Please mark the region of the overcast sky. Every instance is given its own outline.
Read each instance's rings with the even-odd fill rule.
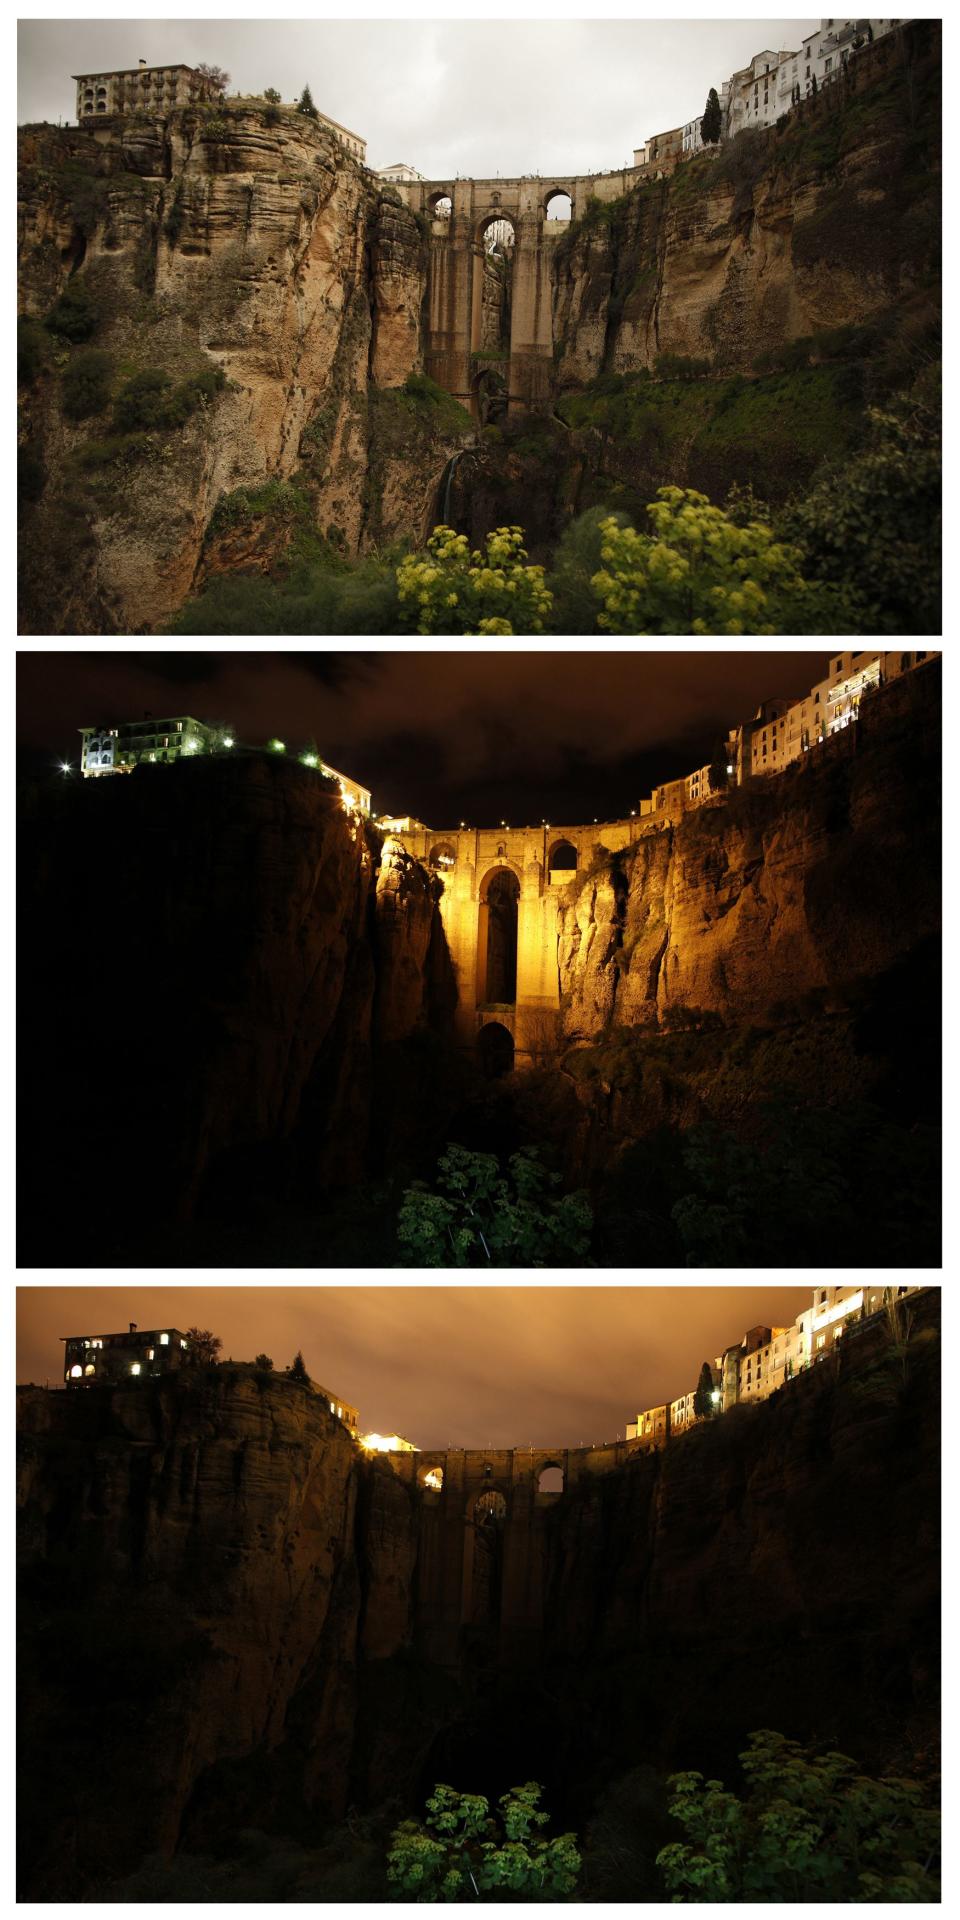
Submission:
[[[648,137],[702,113],[707,93],[762,49],[797,48],[816,20],[488,20],[230,21],[30,20],[19,22],[19,123],[75,118],[75,93],[70,74],[164,63],[217,63],[231,74],[231,90],[255,94],[272,85],[290,102],[309,84],[318,108],[368,140],[367,163],[375,169],[405,160],[429,177],[596,172],[632,164],[632,150]]]
[[[78,763],[80,727],[189,714],[205,722],[230,724],[243,744],[261,747],[276,734],[294,751],[312,742],[330,763],[371,789],[377,812],[412,813],[434,828],[467,821],[469,825],[579,823],[625,816],[653,786],[708,763],[729,726],[752,715],[766,696],[800,696],[826,672],[825,652],[716,651],[378,653],[142,653],[18,652],[18,738],[22,771],[56,778],[60,759]]]
[[[265,1350],[278,1366],[288,1366],[299,1347],[313,1378],[359,1409],[362,1431],[399,1432],[424,1448],[591,1444],[615,1440],[640,1410],[695,1388],[703,1359],[713,1359],[755,1323],[789,1325],[813,1297],[807,1286],[637,1287],[283,1287],[168,1288],[134,1287],[18,1288],[17,1381],[60,1384],[63,1335],[125,1331],[131,1319],[143,1330],[200,1325],[221,1336],[224,1356],[244,1361]]]

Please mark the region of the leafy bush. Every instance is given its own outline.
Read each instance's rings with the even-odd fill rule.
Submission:
[[[427,555],[407,555],[397,570],[401,625],[423,634],[503,634],[543,632],[552,599],[544,584],[544,568],[528,565],[521,527],[500,528],[487,536],[485,552],[471,551],[467,539],[447,527],[437,526],[427,543]]]
[[[84,419],[103,411],[109,402],[113,370],[113,357],[105,351],[91,348],[73,355],[64,368],[61,379],[63,411],[71,419]]]
[[[93,297],[81,281],[71,280],[46,317],[45,324],[50,331],[58,333],[75,344],[84,342],[92,336],[99,322],[99,311]]]
[[[484,1796],[463,1794],[446,1785],[437,1785],[427,1803],[426,1823],[403,1821],[391,1836],[387,1874],[393,1898],[418,1902],[470,1901],[487,1896],[491,1900],[561,1902],[572,1898],[581,1865],[575,1837],[571,1832],[549,1839],[537,1830],[549,1824],[549,1816],[540,1810],[541,1787],[534,1781],[509,1791],[499,1798],[501,1832]]]
[[[395,566],[373,555],[347,562],[317,537],[307,557],[296,556],[276,575],[231,573],[214,576],[197,599],[185,603],[169,630],[189,634],[336,635],[396,633],[397,629],[397,591]]]
[[[700,493],[671,487],[658,489],[658,499],[646,509],[654,530],[643,535],[611,518],[603,523],[602,566],[591,582],[599,604],[598,626],[612,633],[767,633],[832,631],[824,622],[826,598],[802,577],[800,551],[779,541],[771,527],[759,521],[738,525]]]
[[[510,1156],[508,1173],[503,1172],[495,1155],[471,1152],[452,1142],[438,1162],[438,1193],[419,1181],[405,1191],[396,1232],[404,1257],[403,1264],[417,1266],[523,1266],[581,1265],[587,1260],[593,1212],[584,1194],[576,1193],[556,1199],[548,1191],[559,1184],[559,1177],[540,1166],[536,1149],[526,1149]]]
[[[662,379],[680,379],[684,380],[704,377],[712,371],[712,363],[709,357],[689,356],[677,353],[666,352],[656,355],[655,368],[657,376]]]
[[[201,404],[213,398],[225,386],[225,375],[220,367],[206,367],[175,386],[170,375],[161,369],[144,369],[126,382],[115,398],[113,410],[114,425],[120,432],[162,429],[183,425]]]
[[[597,633],[598,601],[591,582],[600,567],[604,525],[612,519],[620,527],[630,525],[626,516],[599,505],[580,515],[565,528],[556,549],[552,568],[547,577],[554,604],[551,625],[552,631],[567,635]]]
[[[801,548],[805,562],[825,581],[835,583],[852,604],[855,631],[889,634],[939,633],[941,620],[940,579],[941,464],[937,397],[920,389],[911,397],[903,397],[887,412],[871,412],[871,444],[817,484],[783,519],[783,532]]]
[[[893,1777],[868,1778],[849,1757],[834,1751],[818,1754],[774,1731],[752,1733],[747,1751],[739,1756],[747,1787],[742,1799],[693,1770],[672,1776],[671,1812],[689,1838],[663,1847],[656,1858],[672,1901],[747,1903],[937,1902],[940,1820],[933,1796],[915,1781]]]

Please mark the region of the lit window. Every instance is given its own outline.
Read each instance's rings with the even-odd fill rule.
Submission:
[[[180,1340],[180,1346],[182,1350],[186,1350],[188,1344],[186,1339],[182,1338]]]
[[[84,1372],[86,1376],[95,1375],[95,1366],[93,1363],[89,1363],[84,1367]]]
[[[165,1332],[160,1334],[160,1345],[169,1345],[169,1334]]]
[[[155,1349],[152,1348],[147,1351],[147,1356],[148,1361],[153,1361],[155,1356]]]
[[[821,1334],[817,1336],[816,1344],[818,1349],[822,1349],[825,1344],[825,1334]]]
[[[139,1376],[141,1372],[141,1365],[137,1362],[132,1363],[130,1371],[133,1376]]]
[[[82,1378],[82,1367],[78,1364],[76,1364],[70,1368],[70,1378]]]

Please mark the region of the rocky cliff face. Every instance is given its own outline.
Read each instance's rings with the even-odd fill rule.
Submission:
[[[370,176],[304,115],[252,106],[178,112],[161,122],[119,118],[94,132],[29,129],[21,137],[20,212],[21,312],[43,317],[67,286],[90,298],[96,351],[119,357],[125,376],[156,369],[182,380],[203,367],[222,369],[227,386],[172,432],[116,436],[101,407],[79,420],[65,414],[59,378],[67,357],[61,345],[24,397],[20,434],[48,475],[31,534],[26,582],[27,620],[34,629],[147,631],[163,624],[218,560],[204,555],[204,537],[219,499],[308,469],[315,525],[356,549],[364,535],[364,475],[370,458],[367,391],[398,387],[424,364],[420,318],[426,283],[426,256],[414,216],[377,192]],[[380,535],[406,531],[422,508],[420,472],[409,476],[414,498],[395,485],[397,525],[377,528]],[[71,566],[51,573],[44,556],[71,522]],[[434,492],[450,447],[432,448]],[[92,434],[100,453],[85,453]]]
[[[841,999],[858,981],[881,975],[938,929],[940,668],[933,663],[895,681],[861,706],[859,722],[776,780],[754,783],[656,830],[639,842],[634,853],[604,861],[570,887],[560,914],[559,959],[564,1031],[570,1040],[592,1038],[611,1026],[663,1028],[706,1015],[727,1024],[741,1023],[812,994]]]
[[[891,1356],[880,1332],[867,1352],[813,1373],[759,1408],[743,1408],[615,1471],[581,1480],[549,1513],[545,1536],[546,1607],[519,1642],[471,1629],[453,1666],[440,1670],[433,1621],[420,1613],[420,1585],[436,1588],[439,1533],[421,1525],[421,1496],[359,1450],[319,1398],[284,1378],[226,1364],[216,1374],[82,1395],[20,1390],[24,1898],[74,1898],[124,1876],[147,1853],[222,1844],[246,1826],[311,1839],[349,1806],[416,1805],[425,1779],[504,1791],[506,1770],[537,1766],[556,1810],[582,1828],[601,1792],[640,1763],[727,1767],[747,1732],[763,1725],[841,1745],[870,1766],[909,1772],[932,1762],[936,1705],[938,1450],[938,1294],[917,1314],[907,1361]],[[444,1554],[461,1541],[464,1515],[440,1508]]]
[[[938,256],[936,184],[940,45],[937,22],[921,22],[904,36],[882,41],[851,63],[844,80],[801,109],[776,136],[750,133],[718,155],[707,153],[679,167],[671,178],[641,186],[612,208],[598,204],[557,249],[554,324],[560,386],[581,386],[602,372],[627,373],[651,367],[660,352],[709,357],[718,372],[749,368],[762,350],[867,318],[908,299],[936,273]]]
[[[285,1186],[321,1187],[356,1178],[367,1156],[379,1068],[385,1052],[443,1023],[450,1006],[451,973],[439,921],[436,882],[394,842],[383,848],[316,773],[262,756],[140,769],[129,779],[84,783],[72,794],[41,797],[23,829],[27,859],[32,1053],[25,1098],[37,1217],[49,1214],[51,1182],[68,1213],[84,1191],[87,1217],[101,1215],[105,1237],[120,1217],[190,1216],[210,1183],[241,1181],[255,1164]],[[79,1126],[72,1106],[57,1118],[48,1095],[53,1085],[81,1090]],[[388,1133],[393,1116],[378,1103],[378,1126]]]

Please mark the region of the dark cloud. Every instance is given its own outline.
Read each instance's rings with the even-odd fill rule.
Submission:
[[[789,1324],[812,1297],[803,1286],[567,1287],[541,1287],[95,1287],[18,1289],[18,1380],[60,1382],[60,1334],[120,1331],[133,1319],[144,1329],[200,1324],[221,1334],[224,1356],[247,1360],[266,1350],[281,1367],[301,1348],[313,1377],[359,1407],[364,1430],[398,1431],[424,1447],[588,1444],[615,1439],[640,1409],[694,1388],[701,1366],[756,1323]]]
[[[18,656],[18,736],[25,770],[43,771],[78,755],[78,728],[173,711],[232,725],[245,743],[261,744],[277,733],[292,747],[314,738],[326,759],[371,787],[377,811],[411,813],[440,828],[456,822],[530,824],[545,818],[570,823],[623,816],[654,785],[708,762],[728,725],[752,714],[763,696],[802,693],[825,672],[826,655],[819,652],[578,652],[313,654],[254,652],[212,654],[44,653],[22,650]]]

